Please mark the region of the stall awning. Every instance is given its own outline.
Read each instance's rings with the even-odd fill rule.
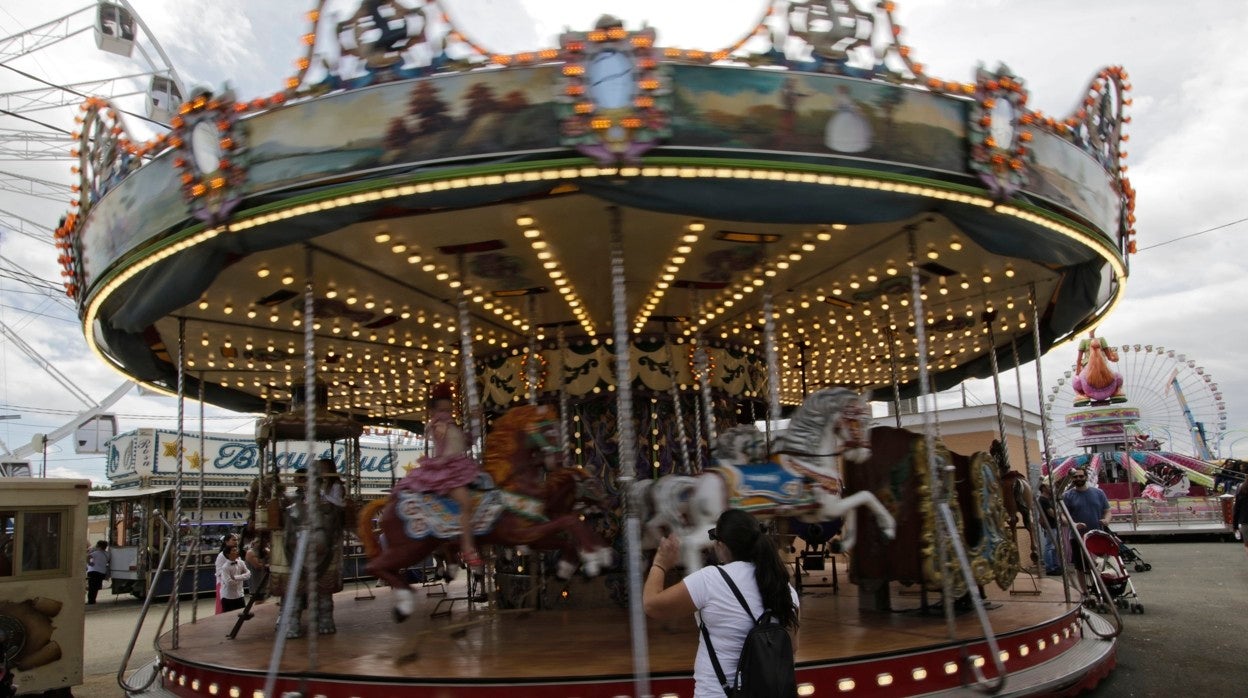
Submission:
[[[145,487],[129,488],[113,490],[92,490],[89,494],[89,500],[106,500],[135,498],[144,496],[161,494],[171,492],[175,489],[171,486],[154,486],[150,487]]]

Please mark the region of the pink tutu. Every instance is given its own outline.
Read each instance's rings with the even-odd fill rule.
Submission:
[[[454,488],[468,485],[475,480],[480,469],[477,463],[466,454],[450,454],[446,456],[426,456],[418,459],[419,467],[413,469],[396,485],[396,489],[423,492],[434,492],[440,495],[444,495]]]

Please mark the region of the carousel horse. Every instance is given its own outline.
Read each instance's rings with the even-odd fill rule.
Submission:
[[[922,434],[891,427],[877,427],[870,430],[870,457],[846,472],[846,491],[858,493],[865,491],[886,502],[896,518],[896,529],[891,536],[876,535],[874,520],[863,520],[858,545],[852,550],[851,580],[859,585],[863,598],[875,597],[874,607],[881,611],[888,608],[888,582],[918,583],[927,589],[942,589],[942,575],[935,546],[939,519],[931,496],[926,441]],[[980,585],[993,581],[1008,589],[1018,571],[1018,551],[1007,525],[996,459],[981,451],[970,456],[953,453],[936,441],[936,468],[952,477],[951,509],[975,582]],[[960,572],[952,576],[955,600],[968,590]],[[948,569],[956,571],[956,558]]]
[[[717,440],[714,452],[719,465],[697,476],[672,475],[635,482],[631,494],[642,506],[647,531],[646,540],[653,544],[668,530],[681,538],[687,572],[701,568],[702,550],[711,544],[706,534],[727,507],[742,508],[762,518],[794,516],[805,522],[820,522],[846,517],[843,545],[851,548],[854,542],[853,518],[844,515],[862,506],[870,508],[882,536],[890,537],[894,524],[891,514],[872,493],[866,491],[843,497],[837,458],[843,455],[848,462],[859,462],[869,457],[864,427],[871,414],[863,398],[847,388],[827,388],[812,394],[792,416],[788,430],[776,439],[770,462],[751,462],[751,451],[757,449],[762,437],[756,430],[730,429]]]
[[[1122,391],[1123,378],[1109,366],[1109,361],[1117,362],[1119,358],[1117,351],[1102,338],[1091,336],[1080,343],[1076,364],[1077,373],[1072,379],[1072,386],[1076,395],[1074,406],[1084,406],[1092,403],[1123,402],[1126,398]]]
[[[561,551],[556,576],[568,580],[579,565],[587,576],[594,576],[613,563],[613,552],[574,510],[579,503],[599,504],[606,498],[601,482],[580,468],[555,468],[542,477],[546,463],[558,451],[545,434],[554,420],[549,408],[529,405],[514,408],[497,420],[486,439],[484,465],[497,488],[474,491],[474,535],[478,543]],[[391,586],[395,595],[394,620],[402,622],[414,611],[415,595],[399,571],[423,560],[440,547],[459,542],[459,513],[453,500],[430,493],[395,491],[386,499],[377,500],[366,506],[359,517],[357,531],[369,559],[366,570]]]
[[[1020,514],[1022,527],[1030,534],[1035,534],[1032,530],[1032,512],[1034,508],[1034,499],[1032,489],[1024,474],[1011,469],[1000,441],[994,439],[990,447],[989,453],[996,462],[1008,524],[1011,529],[1016,529]]]

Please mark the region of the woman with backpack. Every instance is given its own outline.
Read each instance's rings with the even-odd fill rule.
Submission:
[[[771,538],[753,515],[731,508],[720,515],[715,528],[708,532],[718,564],[698,570],[673,586],[665,588],[667,572],[680,560],[680,540],[673,534],[662,540],[643,587],[643,604],[647,616],[660,620],[698,612],[702,631],[694,666],[695,698],[730,695],[796,695],[791,658],[796,646],[799,604],[796,592],[789,583],[789,574]],[[781,627],[790,642],[781,643],[788,658],[773,656],[749,658],[756,645],[746,638],[765,631],[774,632]],[[749,673],[754,666],[780,665],[780,676]],[[758,643],[757,647],[771,646],[776,643]]]

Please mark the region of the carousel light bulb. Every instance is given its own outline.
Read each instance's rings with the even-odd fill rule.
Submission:
[[[402,243],[397,243],[391,246],[392,252],[396,254],[400,254],[404,253],[407,249],[406,245]]]
[[[198,308],[201,310],[208,310],[209,304],[206,298],[201,298],[198,304]]]
[[[851,275],[849,285],[851,289],[859,289],[861,285],[856,275]]]
[[[894,276],[898,274],[898,269],[894,261],[890,259],[886,264],[885,273],[890,276]]]
[[[983,273],[982,280],[984,284],[992,284],[992,277],[990,272],[985,269]]]
[[[376,302],[372,297],[368,297],[363,306],[367,309],[371,309],[376,306]]]
[[[201,340],[201,345],[207,347],[210,342],[208,333],[203,333]]]
[[[376,234],[374,238],[377,243],[383,244],[391,240],[391,235],[387,232],[382,231]]]
[[[358,302],[358,298],[353,293],[349,293],[346,297],[345,300],[348,305],[353,305]]]
[[[525,230],[523,234],[525,238],[530,239],[534,239],[540,237],[541,233],[539,229],[534,228],[530,228]]]
[[[866,277],[869,283],[873,283],[877,282],[879,278],[874,269],[869,269]]]
[[[407,257],[407,262],[414,265],[423,262],[423,257],[419,254],[412,254]]]
[[[1004,269],[1004,273],[1007,278],[1013,278],[1015,275],[1015,271],[1012,264],[1007,264]]]
[[[934,260],[939,258],[939,252],[937,248],[934,244],[929,244],[927,248],[926,254],[929,259]]]
[[[704,222],[697,220],[688,223],[688,230],[695,233],[704,231],[706,227]]]
[[[233,310],[233,305],[227,302],[222,308],[223,312],[227,315],[232,314]]]
[[[290,285],[294,283],[295,279],[294,275],[289,272],[286,272],[281,279],[282,285]]]
[[[960,239],[957,235],[953,235],[950,239],[949,244],[949,248],[953,251],[959,251],[963,249],[963,244]]]
[[[260,278],[266,278],[271,274],[270,269],[266,266],[261,266],[257,271],[257,276]]]
[[[966,275],[962,275],[960,282],[960,287],[965,290],[970,288],[970,284],[968,279]]]
[[[522,215],[516,218],[515,222],[518,227],[525,228],[533,225],[534,221],[533,216]]]

